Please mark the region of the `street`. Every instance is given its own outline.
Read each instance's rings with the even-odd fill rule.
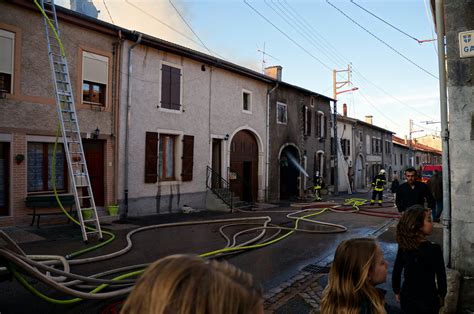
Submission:
[[[273,244],[261,248],[248,250],[222,257],[240,268],[253,274],[256,280],[263,286],[265,295],[265,308],[268,313],[308,313],[318,308],[320,295],[327,281],[327,273],[336,247],[342,240],[357,237],[378,237],[389,264],[389,275],[386,283],[381,287],[388,291],[386,299],[389,304],[396,306],[390,287],[390,274],[396,252],[394,233],[395,219],[358,213],[326,211],[311,218],[323,222],[339,224],[347,228],[347,232],[331,233],[311,233],[297,232]],[[166,255],[180,253],[191,253],[200,254],[225,247],[225,241],[219,233],[219,227],[227,223],[210,223],[186,226],[150,229],[136,234],[132,237],[133,246],[131,251],[115,258],[99,262],[73,266],[71,272],[88,275],[119,267],[151,262]],[[295,222],[285,217],[290,212],[297,212],[299,208],[291,207],[288,203],[278,207],[262,208],[249,212],[224,213],[210,212],[202,212],[190,214],[172,214],[130,218],[130,224],[121,225],[112,223],[104,223],[104,227],[110,229],[117,235],[117,239],[107,246],[86,255],[84,257],[96,256],[116,251],[126,246],[125,236],[130,231],[139,227],[175,222],[270,216],[272,224],[287,227],[293,227]],[[121,298],[102,301],[86,300],[73,305],[54,305],[35,297],[21,286],[17,280],[0,282],[0,313],[18,313],[29,312],[34,308],[36,312],[61,313],[66,311],[72,313],[106,313],[120,306]],[[56,254],[63,255],[84,248],[79,230],[71,224],[51,226],[14,228],[4,230],[18,240],[22,249],[28,254]],[[340,231],[340,229],[301,221],[298,226],[303,230]],[[33,286],[49,296],[62,299],[66,297],[38,283]],[[385,202],[383,207],[366,208],[396,214],[396,210],[391,202]],[[248,227],[248,225],[238,225],[225,229],[226,234],[231,235]],[[241,244],[257,234],[254,233],[237,238],[237,242]],[[276,229],[268,229],[265,240],[274,233]],[[350,197],[367,197],[368,195],[357,194]],[[344,198],[338,198],[336,202],[341,203]],[[28,237],[37,240],[31,242]]]

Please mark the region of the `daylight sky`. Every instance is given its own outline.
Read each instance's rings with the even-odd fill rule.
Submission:
[[[363,120],[365,115],[372,115],[374,124],[396,132],[397,136],[403,137],[408,134],[409,118],[415,122],[413,137],[431,134],[439,134],[440,123],[425,124],[425,121],[440,122],[437,51],[436,41],[419,44],[416,40],[428,40],[436,37],[428,0],[383,0],[365,1],[361,0],[307,1],[283,0],[215,0],[211,1],[151,0],[92,0],[100,11],[99,16],[101,20],[167,40],[226,60],[258,71],[262,71],[262,51],[265,46],[265,66],[281,65],[283,69],[283,81],[332,97],[332,69],[344,70],[350,62],[353,68],[351,80],[357,91],[338,95],[338,111],[342,113],[342,104],[347,103],[349,116]],[[57,4],[69,7],[69,0],[56,0]],[[337,80],[345,80],[347,76],[342,72]]]

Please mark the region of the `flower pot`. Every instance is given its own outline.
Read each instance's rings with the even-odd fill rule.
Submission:
[[[92,210],[83,210],[82,212],[82,216],[84,220],[87,220],[92,218],[93,214]]]
[[[113,216],[117,216],[119,211],[119,205],[109,205],[107,208],[108,215]]]

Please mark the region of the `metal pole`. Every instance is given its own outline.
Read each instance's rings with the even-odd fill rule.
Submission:
[[[334,132],[333,140],[334,138],[333,143],[332,151],[333,149],[334,167],[334,195],[337,196],[339,195],[338,188],[338,154],[337,145],[338,141],[337,136],[337,94],[336,79],[336,75],[337,71],[333,69],[333,100],[334,98],[333,107],[333,134]]]
[[[130,120],[131,110],[130,112],[131,104],[131,87],[132,63],[132,50],[141,42],[142,34],[140,33],[137,40],[134,44],[129,47],[128,54],[128,63],[127,86],[127,99],[125,133],[125,142],[124,170],[124,209],[121,211],[119,221],[124,222],[128,215],[128,192],[129,160],[129,146]]]
[[[443,223],[444,227],[443,238],[443,253],[445,264],[450,267],[451,261],[451,204],[450,181],[449,143],[449,131],[447,114],[447,96],[446,75],[444,33],[445,35],[444,22],[444,0],[435,0],[436,23],[437,33],[438,55],[439,77],[440,103],[442,147],[442,167],[444,175],[442,176],[443,190]]]

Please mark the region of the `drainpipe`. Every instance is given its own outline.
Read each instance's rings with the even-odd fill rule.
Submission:
[[[131,60],[132,56],[132,50],[141,42],[142,34],[138,32],[138,39],[134,44],[129,47],[128,54],[128,64],[127,87],[127,101],[126,114],[125,137],[125,143],[124,154],[125,152],[124,161],[124,209],[120,215],[120,220],[122,221],[126,219],[128,215],[128,175],[129,169],[128,165],[129,161],[129,135],[130,123],[131,91],[131,86],[132,64]]]
[[[122,47],[123,39],[121,29],[118,32],[118,41],[114,45],[114,69],[113,73],[114,77],[113,82],[114,82],[112,94],[114,99],[116,99],[112,102],[113,122],[113,126],[111,131],[113,143],[113,196],[113,203],[116,204],[118,197],[118,172],[119,164],[118,166],[119,154],[119,132],[120,98],[119,94],[121,89],[121,75]]]
[[[266,95],[267,99],[267,104],[266,125],[266,164],[265,185],[265,201],[268,201],[268,194],[269,174],[269,161],[270,151],[269,153],[270,145],[269,135],[270,121],[270,95],[278,88],[279,84],[278,80],[275,85],[272,89],[268,90]]]
[[[439,79],[440,101],[441,122],[442,136],[442,167],[444,175],[442,176],[443,192],[443,223],[444,227],[443,238],[443,254],[445,263],[448,267],[451,266],[451,196],[450,173],[449,146],[449,133],[447,115],[447,94],[446,75],[445,52],[444,36],[445,32],[444,25],[444,0],[436,0],[435,4],[438,52]]]

